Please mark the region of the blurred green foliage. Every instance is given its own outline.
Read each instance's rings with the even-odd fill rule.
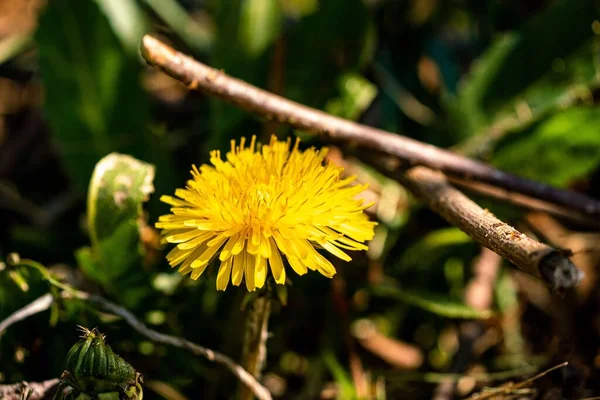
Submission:
[[[81,191],[85,190],[96,162],[103,156],[113,151],[118,151],[136,156],[143,156],[143,139],[147,135],[148,113],[148,100],[139,83],[140,62],[134,54],[128,53],[119,41],[108,20],[93,1],[55,1],[43,11],[35,37],[39,46],[40,68],[46,91],[45,109],[66,165],[75,183]]]
[[[40,261],[69,282],[122,303],[153,328],[189,339],[239,359],[243,318],[241,289],[215,293],[216,270],[211,269],[196,283],[169,269],[152,225],[167,208],[157,198],[185,185],[191,165],[206,163],[210,149],[228,150],[230,140],[255,134],[264,139],[274,132],[281,137],[295,133],[288,127],[275,126],[219,100],[192,93],[144,65],[137,51],[140,36],[147,31],[164,37],[177,48],[229,74],[315,108],[489,160],[499,168],[562,187],[589,182],[590,194],[597,195],[600,148],[598,91],[600,16],[596,0],[449,2],[430,0],[393,1],[341,0],[159,0],[97,1],[55,0],[43,7],[34,36],[38,57],[10,60],[0,65],[0,75],[24,68],[42,81],[44,93],[43,111],[58,158],[70,183],[68,191],[51,184],[50,170],[32,177],[26,156],[13,168],[20,173],[0,177],[13,183],[18,193],[55,217],[46,226],[34,223],[8,201],[0,203],[6,227],[0,237],[0,260],[17,250],[25,257]],[[381,223],[368,255],[355,255],[352,263],[341,266],[333,282],[312,273],[300,278],[291,273],[286,306],[272,313],[266,373],[284,386],[279,398],[318,398],[330,380],[336,382],[338,398],[357,397],[349,359],[358,353],[375,386],[379,371],[392,381],[403,374],[360,346],[351,345],[350,321],[370,318],[385,336],[415,344],[425,355],[419,372],[446,372],[451,366],[454,349],[447,332],[456,332],[459,321],[516,314],[521,300],[507,271],[494,287],[494,306],[489,310],[475,310],[464,303],[465,286],[473,276],[472,266],[480,249],[465,235],[413,201],[404,190],[361,164],[353,164],[361,180],[373,182],[382,209],[375,212]],[[162,383],[144,392],[147,398],[158,398],[160,393],[176,393],[192,398],[224,398],[233,394],[234,380],[225,370],[185,352],[150,343],[116,319],[74,301],[61,301],[54,309],[55,318],[44,313],[13,326],[0,340],[0,381],[43,380],[60,374],[65,353],[75,339],[73,325],[99,326],[110,336],[112,347],[149,380]],[[34,271],[4,266],[0,273],[0,320],[50,290]],[[510,359],[514,368],[533,362],[518,324],[503,324],[507,342],[483,354],[481,362],[492,371],[498,358]],[[429,398],[435,386],[422,381],[419,387],[387,385],[389,398]],[[77,201],[60,212],[53,211],[62,192],[77,193]],[[505,213],[492,201],[485,206],[518,224],[520,210]],[[308,138],[302,145],[322,143]]]

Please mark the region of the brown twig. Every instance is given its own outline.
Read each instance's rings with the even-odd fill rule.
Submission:
[[[336,117],[315,109],[310,108],[260,89],[243,81],[228,76],[222,72],[207,66],[177,51],[147,34],[143,39],[142,54],[147,62],[187,85],[191,89],[199,90],[228,101],[240,107],[260,115],[295,127],[327,136],[334,140],[342,140],[347,143],[354,142],[364,148],[380,151],[397,157],[411,165],[421,165],[440,170],[448,174],[492,184],[506,189],[565,206],[593,216],[600,216],[600,202],[578,193],[558,189],[541,183],[518,177],[496,169],[488,165],[424,143],[386,131],[370,127]]]
[[[535,381],[553,371],[559,369],[568,365],[568,362],[563,362],[544,371],[538,374],[531,378],[522,381],[518,383],[509,382],[497,388],[494,388],[484,392],[474,394],[465,400],[482,400],[494,398],[494,397],[508,394],[515,390],[524,388],[530,385]]]
[[[29,317],[44,311],[50,308],[54,300],[53,296],[49,293],[48,293],[30,303],[22,308],[16,311],[0,323],[0,338],[1,338],[5,330],[15,323],[28,318]]]
[[[13,384],[0,385],[0,399],[7,400],[12,400],[24,398],[30,400],[36,400],[49,399],[53,397],[60,381],[58,378],[57,378],[39,382],[26,382],[24,381],[19,383]]]
[[[563,252],[528,237],[514,228],[496,218],[491,212],[483,209],[448,183],[443,174],[436,172],[424,167],[413,167],[399,178],[407,187],[430,207],[445,219],[465,232],[473,239],[481,245],[489,248],[527,273],[543,279],[554,289],[563,289],[576,286],[584,275],[570,261]]]
[[[389,154],[412,165],[421,164],[455,174],[494,184],[510,190],[544,198],[579,209],[590,214],[600,213],[600,203],[578,194],[559,190],[534,182],[522,179],[444,150],[384,131],[357,124],[299,104],[257,88],[247,83],[224,74],[174,50],[151,36],[144,36],[142,52],[145,59],[171,76],[185,83],[192,89],[198,89],[266,117],[300,128],[327,135],[333,139],[357,143],[366,148]],[[564,254],[553,248],[529,238],[482,209],[447,182],[444,175],[423,167],[415,167],[398,177],[409,188],[435,211],[467,233],[480,244],[491,249],[527,272],[543,279],[552,287],[558,289],[571,287],[578,284],[583,276]],[[391,172],[398,173],[396,165]]]
[[[600,218],[591,218],[585,214],[569,208],[518,193],[511,192],[505,189],[492,185],[452,176],[447,177],[449,182],[469,192],[477,193],[486,197],[498,200],[526,210],[537,211],[543,212],[548,214],[573,223],[579,226],[594,228],[600,228]]]

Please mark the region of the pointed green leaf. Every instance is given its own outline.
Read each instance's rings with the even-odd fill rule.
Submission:
[[[384,286],[377,286],[372,288],[372,291],[375,296],[384,297],[398,300],[407,304],[421,308],[425,310],[444,317],[452,318],[475,319],[483,319],[491,317],[493,314],[490,310],[480,311],[461,303],[450,300],[442,295],[419,291],[418,293],[409,291],[394,287]]]
[[[278,0],[243,0],[241,7],[241,14],[239,30],[239,39],[246,54],[251,57],[255,57],[264,52],[267,48],[279,34],[282,22],[282,11]]]
[[[339,96],[328,101],[325,106],[325,111],[331,114],[339,116],[348,119],[354,120],[358,119],[361,115],[371,104],[377,94],[377,87],[359,74],[355,73],[345,73],[340,76],[338,80]]]

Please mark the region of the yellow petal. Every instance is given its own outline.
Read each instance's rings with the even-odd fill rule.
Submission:
[[[316,252],[317,256],[318,266],[317,270],[323,275],[330,278],[334,275],[336,274],[336,270],[332,263],[320,254]]]
[[[307,273],[307,268],[305,264],[300,261],[297,257],[293,256],[287,256],[288,262],[289,260],[290,265],[298,275],[303,275]]]
[[[351,261],[351,257],[337,247],[331,243],[327,241],[323,243],[320,243],[323,248],[328,251],[332,254],[345,261]]]
[[[259,253],[262,257],[267,258],[271,257],[271,253],[272,253],[270,242],[268,238],[262,235],[261,235],[259,251]]]
[[[267,272],[266,259],[260,255],[255,255],[255,264],[254,268],[255,272],[255,286],[258,288],[263,288],[266,278]]]
[[[235,286],[239,286],[242,281],[244,274],[244,269],[245,251],[239,254],[232,257],[233,261],[232,280],[232,284]]]
[[[181,200],[171,196],[165,195],[160,196],[160,201],[167,204],[175,206],[192,206],[188,202]]]
[[[253,244],[255,243],[249,237],[246,241],[246,251],[251,254],[257,254],[259,250],[259,248],[258,244]]]
[[[191,265],[194,260],[204,251],[204,247],[199,247],[195,249],[186,257],[186,258],[181,265],[178,270],[182,275],[186,275],[192,271]]]
[[[178,244],[177,247],[182,250],[192,249],[202,245],[204,243],[215,235],[211,232],[205,232],[201,235],[199,236],[194,239],[187,242]],[[203,232],[198,230],[198,232]]]
[[[293,238],[288,240],[288,242],[293,249],[296,256],[301,260],[305,260],[309,255],[312,250],[314,250],[313,245],[312,247],[306,239]]]
[[[270,241],[271,249],[271,256],[269,259],[269,263],[271,270],[271,272],[277,284],[284,284],[286,279],[286,274],[281,255],[274,241],[271,237]]]
[[[255,282],[254,263],[255,263],[253,255],[247,252],[244,253],[245,274],[246,286],[248,291],[253,291],[256,289]]]
[[[282,237],[280,233],[277,231],[273,231],[273,237],[275,240],[278,247],[282,252],[283,254],[288,255],[288,254],[293,255],[292,249],[290,248],[286,239]]]
[[[216,284],[218,290],[224,291],[227,287],[230,280],[232,267],[232,257],[222,262],[218,272]]]
[[[231,250],[231,254],[235,255],[240,253],[244,248],[245,241],[244,239],[244,235],[242,232],[241,234],[237,235],[237,239],[233,246]]]
[[[183,265],[179,267],[178,270],[179,273],[184,276],[191,272],[193,270],[188,266],[190,265],[184,266]]]
[[[206,248],[198,258],[191,264],[191,268],[198,268],[207,265],[208,263],[216,253],[227,238],[223,237],[219,241],[215,242],[212,246],[206,246]]]
[[[193,227],[197,229],[206,231],[213,230],[215,226],[215,222],[211,220],[199,219],[190,219],[192,220],[185,221],[184,225],[189,227]]]
[[[231,251],[233,248],[237,243],[239,236],[239,234],[235,234],[230,238],[228,240],[220,254],[219,257],[220,260],[223,261],[231,257]]]
[[[181,263],[191,252],[190,250],[181,250],[176,247],[175,247],[168,253],[166,258],[171,266],[173,267]]]
[[[179,243],[186,242],[195,238],[203,234],[203,232],[196,229],[190,229],[182,233],[170,235],[166,237],[168,243]]]
[[[191,279],[196,280],[199,278],[206,269],[207,265],[204,265],[203,267],[192,269],[191,274]]]

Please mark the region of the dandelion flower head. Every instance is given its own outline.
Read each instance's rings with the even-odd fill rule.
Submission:
[[[264,286],[269,268],[277,284],[284,284],[286,279],[285,258],[296,274],[303,275],[310,269],[330,278],[336,273],[334,265],[315,249],[322,249],[345,261],[352,260],[344,250],[368,250],[364,242],[373,238],[375,222],[369,221],[363,210],[371,206],[356,197],[367,185],[350,185],[356,177],[341,178],[342,169],[324,160],[327,148],[302,150],[298,149],[299,141],[292,147],[291,140],[279,141],[273,136],[268,145],[262,145],[253,138],[248,148],[243,137],[238,147],[233,140],[225,161],[218,150],[210,153],[210,165],[193,166],[186,189],[176,189],[175,196],[162,196],[160,200],[171,205],[171,214],[161,216],[155,227],[162,229],[163,241],[177,245],[167,255],[168,263],[184,275],[190,273],[193,280],[198,279],[217,255],[220,262],[216,284],[218,290],[225,290],[230,282],[238,287],[244,279],[249,292]]]

